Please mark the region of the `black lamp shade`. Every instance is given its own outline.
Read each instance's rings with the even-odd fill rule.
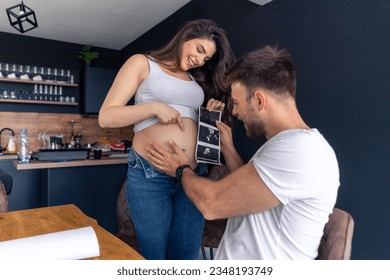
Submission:
[[[6,9],[7,14],[11,25],[12,26],[20,32],[23,33],[35,28],[39,26],[38,25],[34,11],[25,5],[24,5],[22,0],[22,3],[11,7]]]

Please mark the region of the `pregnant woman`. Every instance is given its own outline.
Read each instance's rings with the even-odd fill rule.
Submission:
[[[228,88],[224,86],[223,77],[226,68],[232,64],[234,59],[225,31],[214,22],[206,18],[186,23],[167,45],[160,49],[147,54],[135,54],[126,61],[119,71],[99,112],[99,123],[101,127],[124,127],[134,124],[134,134],[133,145],[128,158],[128,172],[127,199],[142,256],[148,259],[197,259],[202,237],[204,220],[201,214],[186,196],[180,183],[173,178],[153,168],[148,159],[146,148],[152,141],[168,149],[168,140],[172,139],[181,147],[190,160],[191,168],[203,176],[207,176],[207,164],[196,164],[195,153],[197,134],[197,108],[202,105],[209,109],[222,110],[229,107],[229,99]],[[135,105],[126,105],[133,96],[135,97]],[[229,116],[228,110],[224,110],[224,116]]]

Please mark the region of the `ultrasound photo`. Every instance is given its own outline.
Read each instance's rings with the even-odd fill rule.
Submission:
[[[199,145],[198,144],[197,151],[197,159],[202,161],[203,162],[214,164],[218,164],[219,162],[219,149],[217,149],[210,147]]]
[[[204,126],[200,126],[199,135],[199,141],[204,142],[215,145],[219,145],[219,137],[220,139],[219,132],[219,131],[220,130],[209,127]]]
[[[215,125],[216,121],[220,121],[221,117],[221,112],[213,110],[214,111],[208,111],[207,109],[200,107],[199,110],[198,133],[197,145],[195,153],[196,159],[198,163],[220,164],[220,133],[219,129]]]
[[[210,125],[215,127],[215,123],[216,121],[220,121],[221,113],[220,111],[209,111],[206,109],[202,107],[200,107],[199,112],[199,121],[202,123]]]

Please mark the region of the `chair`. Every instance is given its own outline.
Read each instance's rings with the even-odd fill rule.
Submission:
[[[324,228],[324,233],[319,246],[317,260],[349,260],[351,256],[354,225],[354,221],[350,213],[334,207],[332,214],[330,214],[328,221]],[[210,248],[210,259],[213,259],[213,248],[217,248],[223,235],[226,224],[226,219],[220,220],[206,221],[205,226],[202,244],[202,254],[204,259],[207,259],[205,250],[205,246]]]
[[[218,248],[220,242],[225,230],[227,222],[227,219],[220,219],[216,220],[206,220],[205,222],[203,235],[201,247],[202,255],[203,259],[206,260],[207,259],[205,247],[209,248],[209,252],[210,258],[212,261],[214,258],[214,249]]]
[[[335,207],[331,215],[330,213],[329,220],[324,228],[324,233],[319,246],[317,260],[349,260],[351,256],[353,234],[354,228],[354,221],[352,217],[348,212],[341,210]]]
[[[205,247],[209,248],[210,259],[214,259],[213,249],[217,248],[224,233],[227,223],[227,219],[219,219],[215,220],[206,220],[205,222],[203,235],[201,247],[202,255],[203,259],[207,259],[206,254]],[[224,165],[215,165],[210,168],[208,177],[212,180],[218,180],[223,178],[229,174],[227,167]]]
[[[12,188],[12,185],[13,181],[11,176],[7,173],[2,170],[0,170],[0,212],[4,212],[8,211],[8,196],[11,192]]]
[[[0,180],[3,184],[7,195],[9,195],[11,192],[13,183],[13,179],[11,175],[4,171],[0,169]]]
[[[126,195],[126,191],[127,179],[126,179],[123,184],[120,191],[118,196],[116,210],[118,225],[118,232],[116,236],[123,241],[129,245],[134,249],[140,253],[137,236],[134,227],[132,223],[130,212],[128,206]]]
[[[8,211],[8,203],[7,194],[4,185],[0,179],[0,213]]]

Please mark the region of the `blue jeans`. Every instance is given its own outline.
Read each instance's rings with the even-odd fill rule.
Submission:
[[[127,199],[138,241],[141,253],[146,259],[172,259],[174,260],[197,259],[199,252],[203,233],[204,219],[202,215],[188,198],[184,192],[181,183],[176,182],[176,179],[158,171],[147,161],[131,148],[128,159],[128,172]],[[199,176],[207,176],[207,164],[199,164],[195,171]]]

